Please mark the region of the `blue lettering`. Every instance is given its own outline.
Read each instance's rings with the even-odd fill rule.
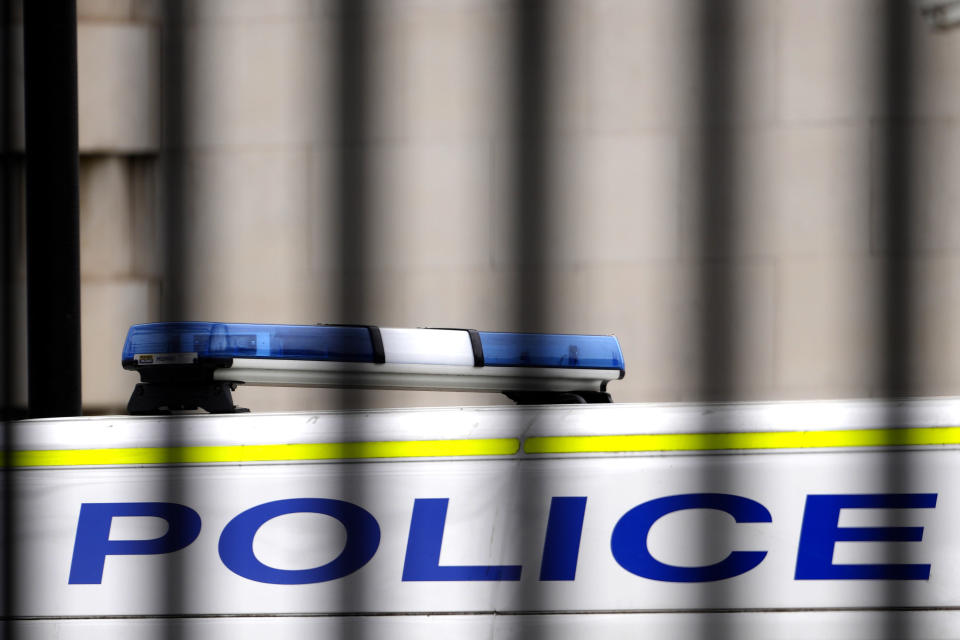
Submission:
[[[636,575],[653,580],[672,582],[702,582],[722,580],[745,573],[760,564],[766,555],[766,551],[732,551],[723,561],[703,567],[684,567],[669,565],[656,560],[649,551],[647,541],[649,530],[656,521],[667,514],[686,509],[713,509],[727,512],[738,523],[772,522],[771,515],[765,507],[757,502],[737,495],[702,493],[670,496],[649,501],[631,509],[617,522],[611,540],[611,549],[615,559],[626,570]]]
[[[69,584],[98,584],[102,582],[105,559],[107,555],[149,555],[170,553],[184,548],[196,540],[201,528],[201,520],[199,514],[191,508],[179,504],[160,502],[136,502],[132,503],[82,503],[80,511],[69,578]],[[164,519],[169,527],[167,532],[159,538],[144,540],[110,540],[110,531],[114,517],[152,517]]]
[[[448,501],[447,497],[437,499],[415,499],[402,576],[402,581],[515,581],[520,579],[521,566],[513,565],[491,566],[443,566],[439,564]]]
[[[291,585],[323,582],[341,578],[362,568],[376,553],[380,540],[380,528],[375,518],[366,510],[352,503],[334,499],[300,498],[273,501],[248,509],[231,520],[224,529],[220,537],[218,549],[222,562],[233,572],[245,578],[262,583]],[[253,539],[260,527],[273,518],[294,513],[317,513],[336,518],[346,529],[347,539],[343,550],[338,557],[326,564],[315,568],[296,570],[277,569],[264,564],[257,559],[253,552]]]
[[[587,497],[552,497],[543,550],[540,575],[540,581],[569,581],[575,579]]]
[[[845,508],[899,509],[908,508],[936,508],[937,494],[844,494],[838,495],[807,495],[798,551],[795,580],[875,579],[900,580],[929,580],[930,564],[871,564],[857,565],[833,563],[835,543],[840,541],[877,542],[918,542],[922,540],[923,527],[838,527],[840,511]]]

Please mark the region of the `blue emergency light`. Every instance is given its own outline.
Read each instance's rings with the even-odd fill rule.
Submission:
[[[122,353],[123,367],[139,371],[141,379],[127,409],[132,413],[154,413],[166,410],[204,408],[212,412],[236,411],[229,394],[239,384],[257,385],[445,390],[501,392],[521,404],[560,402],[610,402],[606,384],[624,375],[624,359],[615,336],[483,332],[459,329],[409,329],[348,325],[281,325],[199,322],[165,322],[131,326]]]

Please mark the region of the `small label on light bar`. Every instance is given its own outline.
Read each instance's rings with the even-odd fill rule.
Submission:
[[[134,357],[135,362],[139,365],[185,364],[191,364],[197,361],[198,354],[194,352],[192,353],[174,353],[152,354],[136,354]]]

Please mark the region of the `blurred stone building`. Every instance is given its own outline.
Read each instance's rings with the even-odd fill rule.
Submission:
[[[884,194],[883,133],[891,116],[907,123],[915,155],[910,162],[914,318],[910,331],[917,394],[960,394],[960,30],[934,32],[915,9],[910,12],[911,91],[908,113],[890,114],[882,98],[882,10],[877,0],[742,0],[730,2],[729,39],[736,65],[728,80],[733,118],[720,124],[729,143],[732,223],[736,240],[718,252],[703,251],[697,217],[705,208],[700,170],[704,113],[698,3],[682,0],[557,0],[551,6],[546,112],[548,192],[542,273],[544,308],[538,327],[519,327],[515,307],[519,264],[510,201],[516,175],[511,119],[515,42],[510,34],[512,4],[503,0],[385,0],[367,3],[366,129],[360,139],[343,141],[337,131],[333,40],[344,19],[340,3],[311,0],[194,0],[183,4],[175,25],[161,0],[78,0],[83,392],[85,411],[121,411],[137,377],[118,365],[123,338],[129,324],[164,319],[164,187],[171,156],[164,151],[166,54],[174,46],[182,54],[179,206],[189,241],[183,251],[185,318],[242,322],[360,322],[389,326],[437,326],[617,334],[629,367],[626,378],[610,387],[616,401],[675,401],[701,398],[700,353],[704,291],[695,285],[705,266],[728,270],[733,311],[731,390],[740,399],[865,397],[880,393],[880,295],[886,250],[878,225]],[[344,274],[337,259],[336,177],[340,161],[356,153],[366,167],[367,251],[362,274]],[[238,403],[259,410],[325,408],[331,396],[308,390],[249,389],[237,393]],[[373,399],[376,405],[490,402],[459,394],[387,393]],[[341,279],[362,289],[364,317],[346,317],[336,298]]]

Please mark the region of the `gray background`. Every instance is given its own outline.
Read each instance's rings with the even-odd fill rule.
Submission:
[[[704,303],[696,280],[704,267],[729,269],[734,315],[728,397],[738,400],[882,396],[881,276],[886,254],[880,222],[884,186],[885,102],[877,99],[883,11],[876,0],[739,0],[731,21],[737,66],[730,88],[735,117],[726,126],[734,169],[730,212],[737,242],[717,253],[699,251],[700,173],[696,3],[682,0],[566,0],[553,3],[546,148],[549,184],[542,279],[546,307],[536,326],[518,326],[514,305],[519,270],[509,207],[515,171],[510,124],[511,4],[498,0],[386,0],[370,3],[368,129],[349,145],[367,166],[368,254],[358,285],[365,317],[344,317],[335,297],[342,274],[336,256],[335,170],[342,153],[330,109],[336,89],[325,53],[342,17],[335,5],[311,0],[198,0],[186,3],[182,25],[170,26],[157,0],[78,0],[83,399],[86,412],[120,412],[137,378],[120,368],[120,348],[129,324],[163,319],[164,273],[163,47],[173,33],[185,55],[182,213],[190,241],[183,249],[185,318],[240,322],[359,322],[390,326],[435,326],[617,334],[625,353],[628,376],[610,387],[617,402],[696,400],[703,395],[697,334]],[[956,212],[960,186],[960,30],[932,31],[915,7],[911,14],[913,90],[905,117],[911,141],[912,300],[911,350],[914,393],[921,395],[957,394],[960,386],[960,217]],[[313,390],[243,389],[236,400],[258,411],[333,407],[330,395]],[[377,406],[499,402],[484,395],[385,392],[368,399]]]

